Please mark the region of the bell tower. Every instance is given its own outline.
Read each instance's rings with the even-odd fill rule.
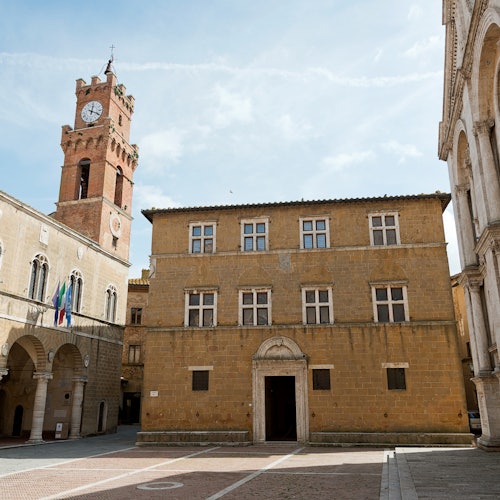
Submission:
[[[76,81],[76,107],[74,127],[67,125],[62,127],[61,147],[64,153],[59,198],[54,218],[95,241],[103,248],[124,260],[128,260],[129,255],[133,183],[133,174],[138,164],[138,146],[129,143],[131,117],[134,110],[134,99],[132,95],[127,96],[125,87],[118,83],[112,68],[112,58],[108,63],[105,73],[106,81],[102,82],[98,76],[93,76],[89,86],[82,78]]]

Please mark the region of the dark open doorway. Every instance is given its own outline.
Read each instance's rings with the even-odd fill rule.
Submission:
[[[265,406],[266,428],[266,441],[297,441],[295,385],[295,376],[265,376]]]
[[[140,411],[141,393],[127,393],[129,392],[123,394],[123,408],[122,423],[127,424],[131,424],[140,423]]]
[[[21,436],[23,416],[24,410],[22,405],[18,405],[15,409],[14,416],[12,436]]]

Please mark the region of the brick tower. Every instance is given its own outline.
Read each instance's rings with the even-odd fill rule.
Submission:
[[[92,77],[90,86],[82,78],[76,81],[76,108],[74,129],[67,125],[63,126],[61,144],[64,153],[59,198],[54,218],[97,242],[102,247],[124,260],[128,260],[130,240],[133,181],[133,174],[138,162],[138,146],[129,143],[131,117],[134,109],[134,96],[127,96],[125,87],[118,83],[109,60],[105,73],[107,81],[103,82],[96,76]]]

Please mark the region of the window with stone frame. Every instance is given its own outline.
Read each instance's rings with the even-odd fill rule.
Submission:
[[[332,287],[324,286],[319,286],[317,287],[306,287],[302,289],[303,323],[311,325],[316,324],[330,324],[334,323],[333,312]]]
[[[132,307],[131,310],[131,324],[136,325],[141,325],[142,323],[142,315],[143,309],[140,307]]]
[[[117,291],[115,285],[109,285],[106,291],[105,298],[105,320],[109,322],[113,322],[116,320],[117,298]]]
[[[259,326],[270,325],[272,321],[271,314],[271,288],[254,288],[252,289],[241,289],[239,292],[239,324],[247,326]]]
[[[73,270],[70,276],[69,280],[72,292],[71,293],[71,308],[72,312],[80,312],[82,303],[83,285],[83,278],[81,272],[77,270]]]
[[[128,363],[131,364],[139,364],[141,361],[141,345],[139,344],[131,344],[129,346],[128,359]]]
[[[213,327],[217,325],[217,291],[212,289],[210,290],[187,290],[185,293],[185,326],[196,327]]]
[[[372,286],[372,295],[374,311],[374,316],[375,322],[386,323],[391,322],[402,322],[409,321],[407,290],[406,286],[401,284],[378,284]]]
[[[242,232],[241,237],[241,247],[244,252],[256,251],[268,251],[268,219],[262,218],[260,219],[256,219],[242,220],[241,223]]]
[[[49,267],[47,257],[41,254],[37,254],[31,262],[31,268],[30,281],[28,291],[28,298],[41,302],[45,302],[45,297],[48,278]]]
[[[329,219],[324,217],[314,217],[310,218],[302,218],[299,220],[300,228],[300,249],[306,249],[329,248],[330,244],[329,239]]]
[[[372,246],[384,246],[399,245],[400,243],[398,212],[390,212],[388,213],[378,213],[369,215],[370,235],[370,242]]]
[[[194,254],[201,253],[215,253],[216,235],[216,222],[197,222],[195,223],[190,223],[189,228],[189,252]]]

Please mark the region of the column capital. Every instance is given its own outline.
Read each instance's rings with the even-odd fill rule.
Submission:
[[[480,121],[476,121],[474,124],[473,128],[473,132],[474,136],[481,134],[489,133],[490,129],[492,128],[495,123],[494,119],[492,118],[488,118],[488,119]]]
[[[53,378],[53,373],[51,372],[38,372],[38,371],[33,373],[33,379],[38,380],[46,380],[47,382]]]
[[[72,382],[76,383],[80,383],[85,384],[88,382],[88,377],[86,376],[76,376],[72,378]]]

